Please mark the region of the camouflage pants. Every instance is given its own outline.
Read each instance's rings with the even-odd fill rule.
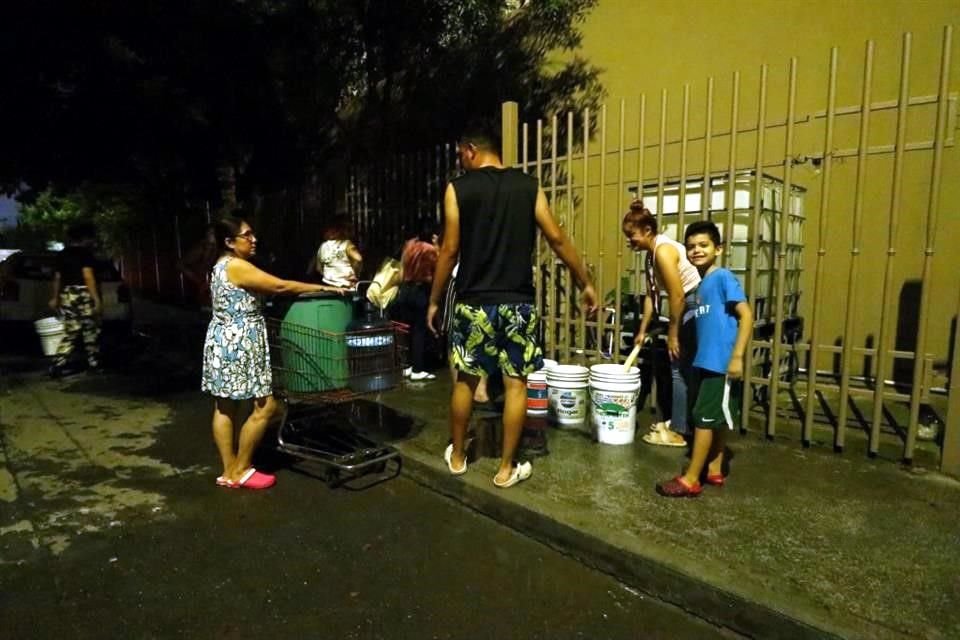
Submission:
[[[86,353],[88,364],[92,367],[99,367],[99,348],[100,322],[94,313],[93,300],[86,286],[65,286],[60,293],[60,311],[64,326],[65,335],[59,344],[54,365],[61,367],[65,365],[73,351],[78,340],[82,336],[83,343]]]

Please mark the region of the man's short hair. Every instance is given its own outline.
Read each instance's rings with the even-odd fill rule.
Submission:
[[[479,121],[475,121],[468,124],[464,129],[458,140],[459,144],[469,144],[479,149],[499,154],[500,150],[500,137],[495,131],[494,127],[487,122]]]
[[[686,228],[684,236],[684,245],[690,237],[694,235],[704,234],[708,235],[716,246],[720,246],[723,244],[720,232],[716,224],[709,220],[700,220],[689,224]]]

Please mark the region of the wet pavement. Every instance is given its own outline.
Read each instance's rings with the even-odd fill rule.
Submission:
[[[210,400],[195,391],[195,361],[179,356],[168,334],[165,343],[143,338],[107,376],[76,375],[57,382],[46,380],[31,357],[6,358],[0,403],[0,607],[4,637],[254,638],[281,633],[294,637],[389,638],[720,638],[732,635],[643,593],[401,476],[360,490],[332,489],[304,469],[291,468],[289,459],[263,449],[256,464],[279,472],[278,486],[264,493],[216,488],[215,452],[208,431]],[[410,437],[419,433],[411,420],[398,432],[394,421],[394,436]],[[375,410],[368,405],[357,410],[365,420]]]
[[[625,446],[599,445],[586,430],[546,428],[547,455],[534,459],[532,479],[506,492],[495,489],[490,482],[497,466],[491,426],[500,418],[488,405],[475,412],[472,430],[488,443],[475,448],[467,475],[450,477],[440,456],[448,440],[445,405],[450,383],[442,376],[432,383],[411,383],[382,397],[385,404],[424,418],[425,424],[414,437],[399,443],[409,476],[531,536],[562,549],[650,594],[753,637],[800,638],[960,638],[960,482],[919,466],[908,469],[884,459],[871,460],[856,452],[857,434],[850,432],[848,452],[838,456],[822,445],[805,449],[787,435],[788,425],[781,423],[781,436],[771,443],[755,432],[730,435],[730,475],[724,488],[708,487],[700,499],[664,499],[654,492],[655,483],[680,473],[686,461],[684,450],[636,443]],[[653,417],[644,409],[637,428],[645,429]],[[830,441],[821,430],[816,439]]]
[[[25,385],[5,377],[3,423],[16,411],[36,411],[31,428],[3,428],[5,464],[0,470],[0,558],[15,558],[0,573],[0,596],[31,589],[31,566],[44,578],[35,600],[53,607],[79,606],[85,598],[106,608],[90,615],[90,625],[112,621],[111,601],[123,601],[125,617],[152,606],[170,631],[157,632],[143,613],[143,637],[175,635],[179,624],[201,624],[216,637],[248,637],[247,628],[232,617],[276,625],[272,610],[293,625],[306,616],[273,586],[307,601],[347,637],[652,637],[712,637],[720,627],[757,638],[960,638],[960,483],[932,471],[926,463],[901,468],[885,453],[896,450],[896,437],[884,441],[879,459],[866,459],[863,439],[851,428],[845,454],[830,452],[830,431],[817,427],[812,448],[801,448],[788,419],[780,422],[776,441],[762,439],[759,430],[729,438],[733,457],[728,485],[696,500],[669,501],[653,493],[654,483],[681,471],[684,450],[634,446],[598,446],[587,433],[530,423],[526,455],[535,457],[533,478],[506,492],[491,486],[497,448],[497,406],[479,407],[473,426],[476,438],[467,475],[449,477],[440,455],[447,441],[448,380],[406,384],[357,409],[363,422],[385,421],[404,458],[404,475],[362,491],[330,490],[315,478],[283,468],[278,487],[267,496],[238,496],[230,503],[209,486],[214,458],[206,424],[209,401],[194,391],[198,374],[189,346],[200,339],[189,317],[181,330],[137,342],[114,365],[125,375]],[[604,605],[612,602],[671,602],[676,619],[634,613],[637,624],[607,631]],[[96,584],[109,584],[111,564],[137,568],[119,592],[102,599]],[[416,630],[379,629],[377,620],[402,621],[395,599],[421,623]],[[160,560],[143,566],[110,546],[135,530],[134,555]],[[317,556],[336,583],[311,583],[304,571]],[[343,593],[374,598],[341,621]],[[499,536],[533,546],[514,552],[484,543]],[[571,563],[549,577],[527,569],[550,564],[549,558]],[[376,569],[360,566],[377,543],[385,546]],[[173,605],[167,612],[152,600],[153,579]],[[698,624],[688,613],[718,625],[686,628],[681,623]],[[616,576],[610,589],[588,580]],[[306,580],[319,591],[308,591],[286,577]],[[472,622],[453,631],[454,614]],[[653,416],[644,410],[637,427],[644,429]],[[260,464],[283,466],[283,461],[268,457]],[[249,533],[256,543],[248,552],[243,543]],[[369,576],[362,590],[352,576]],[[509,603],[500,583],[512,584]],[[344,552],[327,557],[327,546]],[[578,621],[550,627],[557,619]]]

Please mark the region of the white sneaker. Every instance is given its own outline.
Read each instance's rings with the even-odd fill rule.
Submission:
[[[431,380],[435,379],[437,375],[424,371],[419,372],[414,372],[409,375],[409,379],[412,381]]]
[[[406,378],[410,377],[413,371],[412,367],[408,367],[402,370],[402,376]]]

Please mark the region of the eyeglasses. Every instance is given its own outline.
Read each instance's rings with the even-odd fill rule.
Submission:
[[[237,238],[243,238],[249,241],[256,238],[252,230],[248,230],[244,232],[235,236]]]

